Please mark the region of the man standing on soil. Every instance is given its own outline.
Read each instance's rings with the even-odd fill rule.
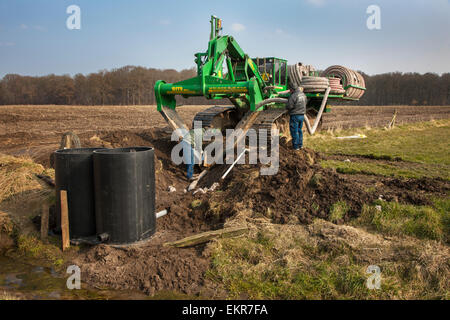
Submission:
[[[306,111],[306,96],[303,92],[303,88],[298,86],[294,87],[291,87],[291,94],[288,100],[286,107],[289,113],[290,117],[290,131],[294,150],[301,150],[303,147],[303,134],[302,129],[304,120],[304,116]]]
[[[187,134],[183,138],[181,142],[183,147],[183,156],[184,162],[187,167],[187,179],[190,181],[194,179],[194,166],[196,162],[199,163],[201,162],[201,154],[199,154],[195,147],[196,146],[195,141],[195,133],[203,135],[202,128],[198,129],[193,129],[187,132]]]
[[[187,132],[183,137],[181,143],[183,151],[183,160],[187,167],[187,179],[190,181],[195,180],[196,176],[194,173],[194,168],[195,164],[201,165],[204,159],[202,144],[203,138],[208,132],[208,136],[214,136],[218,134],[221,134],[220,130],[213,128],[209,128],[207,132],[201,125],[201,122],[195,121],[194,124],[194,128]]]

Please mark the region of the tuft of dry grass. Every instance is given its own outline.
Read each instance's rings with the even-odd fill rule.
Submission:
[[[34,162],[30,158],[24,157],[16,157],[0,154],[0,210],[4,211],[14,223],[16,229],[22,233],[28,233],[36,231],[31,219],[37,214],[39,214],[43,202],[49,202],[53,201],[54,191],[36,177],[36,174],[40,174],[54,176],[54,170],[50,169],[46,170],[43,166]]]
[[[16,157],[0,154],[0,203],[18,194],[34,190],[42,190],[43,188],[35,176],[37,174],[42,174],[46,172],[43,166],[32,161],[31,158],[23,157]]]
[[[428,239],[441,241],[449,243],[450,241],[448,230],[450,230],[450,199],[436,199],[432,206],[419,206],[397,203],[399,202],[387,202],[380,200],[375,201],[374,205],[364,205],[360,216],[352,222],[353,225],[366,227],[377,232],[380,232],[386,235],[406,235],[415,237],[419,239]]]
[[[21,298],[19,294],[9,293],[11,292],[5,291],[0,291],[0,300],[21,300]]]

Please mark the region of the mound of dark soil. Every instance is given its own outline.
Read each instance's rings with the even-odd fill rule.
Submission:
[[[116,249],[105,245],[100,245],[89,251],[86,255],[82,265],[89,282],[116,289],[125,290],[133,290],[138,289],[152,295],[159,290],[179,292],[191,295],[198,294],[204,283],[203,275],[209,265],[208,259],[198,254],[192,249],[184,250],[154,246],[155,245],[125,250]]]
[[[310,223],[314,217],[328,219],[331,207],[338,201],[344,201],[349,209],[339,222],[346,221],[359,215],[364,204],[369,204],[380,197],[385,200],[422,205],[430,204],[430,195],[446,195],[450,189],[447,181],[436,179],[402,179],[360,175],[347,175],[338,173],[331,169],[324,169],[319,165],[320,155],[312,150],[304,149],[298,152],[293,151],[285,141],[280,141],[280,159],[279,170],[276,175],[262,176],[259,172],[260,166],[237,165],[219,188],[223,191],[219,195],[203,196],[213,209],[205,214],[217,218],[217,206],[222,213],[218,216],[222,220],[237,213],[242,207],[236,208],[235,204],[240,203],[253,211],[255,215],[263,215],[271,218],[274,223]],[[207,186],[219,180],[222,173],[226,170],[223,166],[211,170],[203,183]]]
[[[242,203],[257,215],[263,215],[270,218],[277,223],[299,222],[304,223],[310,223],[314,217],[327,219],[329,212],[330,206],[337,201],[346,201],[349,208],[345,219],[358,214],[361,210],[362,204],[370,202],[376,199],[379,195],[361,192],[361,189],[332,171],[322,169],[318,163],[320,156],[312,150],[306,149],[295,152],[283,141],[280,145],[280,160],[278,173],[274,175],[260,175],[259,166],[241,165],[236,166],[233,171],[226,179],[221,187],[222,191],[220,195],[221,201],[217,196],[213,196],[209,201],[218,201],[222,203],[224,217],[237,214],[234,204],[238,202]],[[223,168],[212,169],[211,175],[215,179],[205,178],[209,183],[221,176]]]
[[[192,296],[220,297],[221,293],[216,292],[215,284],[206,280],[204,275],[208,268],[210,263],[208,254],[204,253],[204,247],[187,248],[183,249],[162,246],[166,242],[178,240],[190,235],[210,230],[214,228],[199,216],[193,214],[189,206],[193,198],[189,193],[182,196],[169,194],[169,198],[173,198],[168,214],[157,221],[157,233],[145,243],[136,247],[132,246],[122,248],[118,248],[106,245],[99,245],[83,251],[74,261],[82,270],[84,279],[89,283],[97,286],[123,290],[140,290],[150,295],[160,291],[168,291],[186,294]]]

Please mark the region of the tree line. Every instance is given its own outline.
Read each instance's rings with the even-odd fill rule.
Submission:
[[[78,105],[147,105],[156,104],[154,92],[154,85],[157,80],[164,80],[170,83],[190,78],[196,75],[196,69],[190,69],[179,71],[171,69],[167,70],[130,66],[126,66],[109,71],[104,70],[86,75],[78,74],[72,77],[68,75],[50,75],[37,77],[8,74],[0,81],[0,104],[6,105],[33,104]],[[177,99],[180,104],[207,104],[206,99],[198,96],[191,99]]]
[[[450,105],[450,73],[444,73],[440,75],[433,73],[427,73],[423,74],[415,73],[408,73],[394,72],[375,75],[370,76],[362,73],[365,80],[367,90],[363,96],[356,104],[363,105]]]
[[[149,105],[156,104],[153,86],[158,79],[171,83],[194,77],[196,73],[195,68],[178,71],[171,69],[167,70],[130,66],[126,66],[109,71],[104,70],[86,75],[78,74],[72,77],[68,75],[50,75],[37,77],[8,74],[0,80],[0,105],[37,104],[78,105]],[[396,72],[370,76],[362,73],[365,79],[367,90],[365,94],[357,104],[364,105],[450,105],[450,72],[439,75],[432,73],[421,74],[417,73],[404,73]],[[215,100],[207,100],[202,97],[193,97],[189,99],[177,97],[177,104],[218,104],[225,103]]]

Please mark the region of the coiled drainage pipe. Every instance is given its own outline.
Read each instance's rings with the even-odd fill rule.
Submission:
[[[321,73],[321,77],[336,77],[341,79],[343,87],[346,91],[346,96],[350,98],[356,99],[360,99],[364,93],[364,89],[360,89],[365,87],[365,82],[363,77],[357,72],[351,69],[338,65],[331,66]]]

